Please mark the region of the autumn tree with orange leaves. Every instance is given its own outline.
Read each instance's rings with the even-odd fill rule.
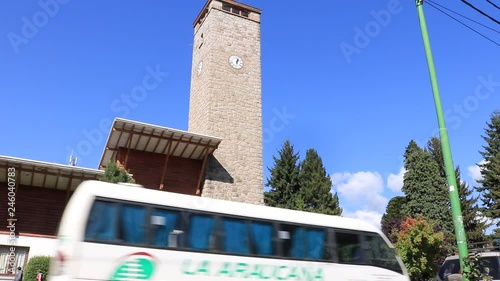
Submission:
[[[433,224],[423,219],[423,217],[419,215],[415,218],[408,217],[401,225],[401,230],[398,234],[397,242],[395,246],[405,265],[412,281],[426,281],[434,277],[438,269],[439,265],[436,261],[441,257],[441,250],[444,245],[444,232],[435,232]]]

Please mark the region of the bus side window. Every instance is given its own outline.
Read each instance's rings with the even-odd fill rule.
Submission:
[[[325,232],[323,229],[300,227],[289,225],[282,225],[282,231],[281,236],[282,242],[283,256],[304,259],[321,260],[325,258],[325,241],[326,237]]]
[[[389,246],[382,237],[375,235],[366,235],[365,238],[367,244],[367,252],[368,264],[372,265],[393,270],[394,271],[402,273],[402,271],[396,258],[396,254],[395,250],[389,247]]]
[[[326,237],[326,231],[322,229],[307,228],[305,235],[305,241],[306,249],[305,258],[310,259],[316,260],[327,259],[327,255],[325,247]]]
[[[273,255],[273,224],[265,222],[251,221],[249,225],[250,235],[249,233],[250,238],[250,242],[252,250],[252,254],[263,256],[269,256]]]
[[[338,260],[340,263],[355,264],[363,264],[362,247],[359,239],[359,235],[354,233],[348,233],[336,231],[335,233],[337,249]]]
[[[109,202],[95,201],[91,209],[87,222],[85,233],[85,239],[91,240],[102,241],[113,241],[117,239],[117,231],[116,227],[118,220],[117,209],[118,211],[118,204]]]
[[[152,245],[156,246],[165,247],[181,247],[179,238],[183,233],[180,226],[180,216],[179,212],[175,211],[171,211],[158,209],[154,209],[152,213],[151,219],[150,219],[152,235]]]
[[[208,215],[192,214],[189,219],[188,232],[188,243],[187,248],[198,250],[203,250],[207,251],[212,250],[215,246],[215,226],[215,218]]]
[[[146,225],[145,221],[146,215],[146,210],[144,206],[135,205],[127,204],[122,204],[120,212],[120,240],[126,244],[144,244],[146,241]]]
[[[249,254],[249,238],[247,224],[245,220],[229,218],[222,218],[222,250],[228,253]]]

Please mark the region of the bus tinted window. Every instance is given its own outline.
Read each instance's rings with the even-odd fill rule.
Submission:
[[[116,240],[117,236],[116,226],[117,220],[117,204],[106,202],[96,201],[93,205],[88,218],[85,234],[86,239],[94,240],[109,241]]]
[[[369,264],[372,265],[392,270],[397,272],[402,273],[402,270],[396,258],[394,249],[391,249],[383,239],[379,236],[370,235],[365,237],[368,245],[367,257]]]
[[[323,259],[325,254],[325,231],[321,229],[306,229],[305,237],[305,241],[306,251],[304,257],[308,259],[312,259],[316,260]]]
[[[239,217],[198,211],[194,211],[126,202],[109,202],[96,200],[91,209],[85,231],[85,240],[110,244],[164,248],[186,251],[202,251],[214,254],[224,253],[251,256],[350,264],[369,265],[403,273],[403,269],[397,259],[394,251],[379,234],[350,230],[288,223],[257,218]]]
[[[120,214],[119,227],[120,231],[119,240],[127,244],[144,244],[146,241],[146,227],[145,218],[146,212],[145,207],[141,206],[131,205],[127,204],[123,204],[120,209]]]
[[[360,242],[359,235],[354,233],[336,232],[335,236],[336,236],[337,251],[338,255],[338,260],[340,263],[357,264],[362,264],[363,259],[362,256],[362,250]]]
[[[229,253],[248,254],[250,253],[249,249],[249,245],[247,228],[246,221],[238,219],[224,218],[222,220],[222,229],[223,233],[222,246],[222,250]]]
[[[199,250],[209,250],[213,249],[215,244],[214,237],[214,225],[215,218],[211,216],[207,215],[202,215],[194,214],[190,216],[188,232],[189,239],[188,248]]]
[[[180,227],[180,216],[179,212],[155,209],[152,213],[150,220],[151,225],[152,241],[152,245],[162,247],[180,247],[180,241],[179,237],[183,232]]]
[[[250,240],[253,254],[269,256],[273,254],[273,226],[271,223],[267,223],[263,222],[254,221],[250,223]]]
[[[325,232],[321,229],[316,229],[286,225],[283,225],[280,234],[280,238],[282,239],[283,251],[284,256],[293,258],[308,259],[319,260],[324,258],[325,248]]]

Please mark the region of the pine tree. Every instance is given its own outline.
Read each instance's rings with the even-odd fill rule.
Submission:
[[[401,228],[401,223],[406,219],[406,215],[402,211],[406,202],[406,196],[397,196],[390,199],[387,206],[386,211],[381,218],[381,222],[382,232],[389,238],[392,243],[397,243],[397,235]]]
[[[405,193],[407,200],[405,207],[405,211],[409,216],[415,217],[420,214],[427,220],[432,221],[439,225],[448,236],[451,236],[453,232],[453,223],[449,206],[448,193],[446,187],[446,182],[440,174],[438,165],[429,152],[422,149],[412,140],[407,147],[404,155],[406,172],[404,176],[404,181],[402,191]]]
[[[297,195],[300,188],[299,177],[299,167],[298,162],[299,158],[299,154],[295,152],[293,145],[287,139],[279,152],[279,157],[273,156],[274,162],[274,166],[269,169],[271,175],[266,184],[267,187],[270,187],[270,191],[264,192],[264,203],[269,206],[293,209],[297,209]]]
[[[487,123],[487,127],[485,130],[486,135],[481,137],[487,142],[483,147],[484,151],[480,151],[485,163],[479,165],[481,171],[482,179],[477,182],[482,185],[476,188],[481,193],[481,197],[484,207],[484,214],[493,220],[497,220],[497,226],[500,226],[500,199],[500,111],[495,111],[491,116],[490,122]]]
[[[132,183],[136,182],[134,180],[127,171],[117,165],[117,163],[113,161],[109,161],[106,166],[104,174],[101,178],[102,179],[99,180],[113,183],[124,182]]]
[[[438,165],[439,173],[445,180],[446,178],[446,173],[444,161],[440,139],[436,137],[432,137],[427,143],[427,149],[431,155]]]
[[[478,204],[479,197],[473,195],[473,189],[465,182],[460,179],[460,169],[458,166],[456,170],[457,182],[459,186],[458,193],[459,191],[460,204],[462,213],[462,217],[466,234],[467,240],[471,243],[484,241],[485,237],[484,235],[486,230],[488,226],[483,217]]]
[[[462,215],[462,217],[467,238],[469,242],[475,242],[482,241],[484,238],[483,233],[487,227],[486,223],[482,220],[479,208],[477,203],[478,197],[473,197],[473,191],[466,182],[462,181],[461,178],[460,168],[458,166],[455,170],[456,181],[458,185],[458,190]],[[431,155],[438,165],[439,169],[439,173],[446,182],[446,174],[440,139],[436,137],[432,137],[427,144],[427,148]],[[454,244],[456,244],[454,234],[449,240]],[[448,205],[451,211],[451,204],[449,203]]]
[[[339,200],[337,194],[332,194],[331,190],[332,182],[323,165],[322,159],[321,159],[316,150],[312,149],[307,150],[305,159],[300,165],[299,179],[300,187],[299,193],[300,201],[297,202],[301,204],[296,207],[300,210],[331,215],[342,215],[342,210],[339,206]]]

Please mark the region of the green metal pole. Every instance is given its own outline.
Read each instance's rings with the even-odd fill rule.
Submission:
[[[449,193],[458,249],[461,267],[465,270],[463,262],[464,258],[468,256],[468,252],[466,236],[463,224],[462,214],[455,171],[445,122],[440,96],[430,43],[423,8],[423,0],[416,0],[417,7],[420,24],[427,60],[430,76],[438,121],[439,127],[440,137],[445,167],[446,176],[449,189]]]

